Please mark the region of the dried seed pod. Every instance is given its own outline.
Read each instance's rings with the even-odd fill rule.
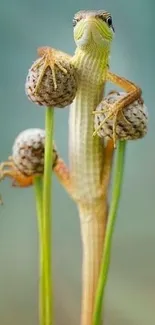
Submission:
[[[115,134],[118,140],[133,140],[141,138],[145,136],[147,132],[148,126],[148,114],[146,106],[141,98],[135,101],[127,107],[122,110],[117,116],[116,122],[116,126],[117,127],[113,128],[114,124],[114,118],[109,118],[102,126],[102,123],[106,117],[109,112],[106,108],[106,104],[113,104],[117,101],[126,94],[122,92],[111,91],[101,102],[97,107],[95,113],[94,125],[96,130],[101,126],[97,133],[99,137],[103,137],[107,140],[112,139],[114,130],[115,128]]]
[[[44,168],[44,153],[45,135],[45,131],[41,129],[28,129],[23,131],[19,134],[15,140],[12,151],[12,158],[15,165],[19,171],[23,174],[27,176],[43,174]],[[53,146],[53,165],[54,165],[58,157],[58,155],[54,145]]]
[[[46,106],[57,107],[63,108],[64,107],[71,104],[75,97],[77,89],[77,75],[76,70],[71,63],[71,57],[65,53],[61,52],[49,47],[38,48],[38,53],[40,58],[36,60],[29,70],[26,80],[25,89],[27,95],[29,99],[37,104]]]

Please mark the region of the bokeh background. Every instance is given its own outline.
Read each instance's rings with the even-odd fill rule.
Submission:
[[[155,130],[154,123],[155,117],[154,100],[155,78],[155,53],[154,20],[155,4],[154,0],[103,0],[66,0],[46,1],[38,0],[0,0],[0,144],[0,161],[5,160],[10,155],[13,142],[16,136],[21,130],[31,127],[39,127],[44,128],[44,109],[31,104],[27,99],[24,92],[24,84],[27,71],[36,56],[37,46],[50,45],[72,54],[75,48],[72,32],[72,19],[75,12],[81,9],[97,9],[104,8],[112,13],[116,34],[112,49],[111,62],[111,70],[136,82],[142,87],[144,100],[149,110],[149,132],[145,139],[128,144],[123,191],[113,243],[112,260],[106,293],[105,309],[106,325],[155,325],[154,307],[155,295],[155,256],[154,252],[155,242],[155,148],[154,144]],[[33,188],[22,190],[10,188],[10,182],[7,180],[0,184],[0,191],[3,196],[4,206],[0,207],[0,324],[7,325],[32,324],[37,325],[38,312],[37,308],[38,282],[38,243],[34,193]],[[55,320],[55,325],[79,325],[80,313],[81,281],[81,248],[79,222],[76,208],[54,177],[53,189],[54,193],[54,203],[53,232]],[[68,161],[67,153],[68,137],[68,109],[55,111],[55,139],[62,156]]]

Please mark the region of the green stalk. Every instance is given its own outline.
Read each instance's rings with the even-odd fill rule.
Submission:
[[[45,293],[44,270],[44,263],[43,258],[44,254],[43,251],[44,247],[43,236],[43,194],[43,188],[42,177],[40,176],[36,176],[34,179],[34,184],[36,199],[36,205],[38,221],[38,231],[39,235],[40,251],[40,263],[39,261],[40,266],[40,270],[39,289],[39,315],[40,325],[44,325],[45,319]]]
[[[125,157],[126,141],[119,141],[117,151],[114,174],[114,184],[112,194],[111,204],[108,219],[105,237],[101,267],[98,286],[96,295],[95,300],[95,305],[93,319],[93,325],[99,325],[101,321],[102,309],[102,301],[104,296],[107,279],[110,264],[110,260],[112,241],[112,237],[116,220],[116,216],[120,198],[122,185],[123,183],[123,173],[124,171]]]
[[[52,286],[51,263],[51,228],[52,196],[52,191],[51,187],[52,183],[52,170],[53,148],[53,135],[54,113],[54,108],[50,107],[46,107],[45,133],[46,131],[45,142],[45,146],[44,169],[44,176],[43,181],[44,179],[43,190],[43,233],[44,251],[44,255],[43,259],[44,263],[45,288],[45,306],[46,310],[45,325],[52,325],[53,321],[52,310],[53,310],[52,301]]]

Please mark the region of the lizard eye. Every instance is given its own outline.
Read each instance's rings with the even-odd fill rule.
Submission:
[[[76,26],[77,22],[78,21],[74,18],[72,22],[74,28]]]
[[[112,19],[111,15],[110,17],[108,17],[106,21],[109,27],[112,28],[113,32],[115,32],[113,25]]]
[[[108,17],[106,21],[109,27],[112,27],[112,17]]]

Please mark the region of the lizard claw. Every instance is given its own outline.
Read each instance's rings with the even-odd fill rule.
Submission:
[[[100,124],[96,129],[93,134],[93,136],[96,136],[98,132],[109,119],[113,119],[113,136],[114,148],[116,148],[116,144],[117,138],[116,130],[118,117],[120,117],[121,116],[124,121],[129,125],[131,125],[131,124],[126,118],[124,115],[123,111],[119,109],[118,103],[111,104],[109,103],[104,103],[104,107],[103,109],[98,111],[98,110],[93,111],[93,115],[104,115],[104,119],[103,120]]]
[[[32,67],[35,71],[36,70],[39,68],[40,68],[40,74],[34,91],[35,95],[38,91],[43,78],[48,67],[51,69],[52,73],[54,87],[55,91],[57,88],[57,84],[55,72],[55,66],[57,66],[63,73],[67,74],[67,71],[60,63],[56,58],[56,57],[54,54],[54,49],[53,49],[49,47],[40,47],[42,48],[38,48],[38,53],[41,58],[36,62],[34,64]]]
[[[98,127],[96,129],[93,134],[93,136],[96,136],[98,132],[109,119],[113,119],[113,136],[114,148],[116,148],[116,132],[117,120],[119,112],[119,109],[118,109],[116,104],[113,104],[105,103],[103,110],[99,111],[94,111],[93,114],[101,114],[105,115],[105,117]]]
[[[6,176],[7,170],[6,172],[5,167],[8,167],[8,163],[10,165],[11,162],[7,161],[8,162],[4,162],[0,164],[0,181],[4,180],[4,179]],[[3,205],[3,202],[1,194],[0,197],[0,205]],[[9,160],[11,160],[11,157],[9,157]]]
[[[32,185],[33,181],[33,177],[31,176],[26,176],[19,171],[15,165],[11,156],[10,158],[9,156],[8,161],[4,162],[3,161],[0,165],[0,181],[7,177],[8,177],[12,179],[12,186],[15,187],[27,187]]]
[[[2,198],[1,194],[0,196],[0,205],[3,205],[4,204]]]

